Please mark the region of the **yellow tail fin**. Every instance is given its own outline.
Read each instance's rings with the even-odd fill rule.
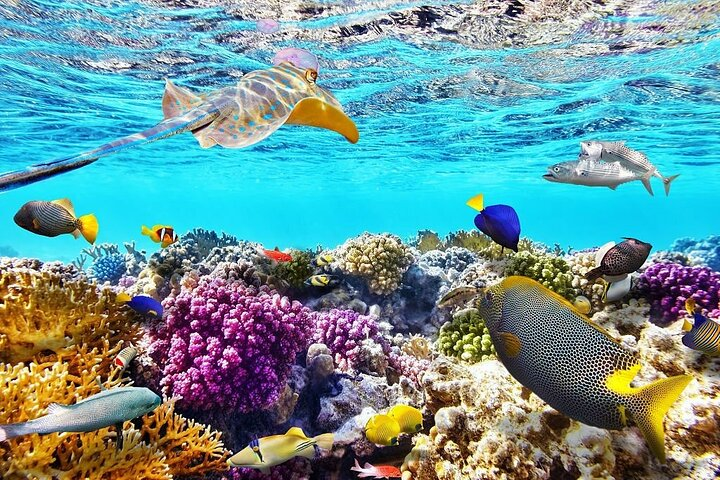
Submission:
[[[334,131],[341,134],[350,142],[354,144],[359,140],[359,133],[355,124],[343,111],[317,98],[303,98],[294,106],[292,112],[284,123],[291,124],[302,125],[322,128]]]
[[[81,216],[78,220],[79,222],[78,230],[79,229],[83,236],[89,243],[94,244],[98,234],[99,226],[97,219],[93,214],[90,214]]]
[[[313,439],[320,448],[326,450],[331,450],[334,442],[334,433],[326,433],[313,437]]]
[[[689,375],[681,375],[660,380],[638,389],[637,396],[645,400],[638,405],[628,405],[634,419],[644,436],[651,452],[657,457],[660,462],[665,463],[664,434],[663,420],[668,410],[681,394],[693,377]]]
[[[119,293],[116,297],[116,303],[126,303],[131,301],[131,298],[129,294],[122,292],[123,293]]]
[[[483,201],[484,203],[484,198],[483,194],[478,194],[467,201],[466,204],[467,205],[474,209],[478,211],[482,211],[484,208]]]

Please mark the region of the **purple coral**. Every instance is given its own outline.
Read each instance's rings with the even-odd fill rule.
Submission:
[[[313,343],[323,343],[328,347],[334,356],[335,362],[341,370],[354,370],[362,359],[359,358],[362,353],[362,342],[368,338],[380,342],[379,329],[374,317],[367,315],[362,315],[352,310],[332,309],[327,311],[313,312],[314,330],[312,337]]]
[[[685,266],[674,263],[658,263],[650,266],[644,271],[639,280],[637,286],[639,293],[651,302],[651,318],[661,323],[669,323],[675,321],[684,310],[685,301],[692,296],[700,307],[712,310],[718,307],[720,284],[720,274],[707,267],[691,266]]]
[[[296,301],[291,301],[265,286],[257,287],[249,286],[239,281],[229,283],[221,278],[201,277],[193,290],[183,287],[180,293],[166,298],[163,303],[166,313],[166,321],[155,328],[149,353],[158,365],[163,365],[163,377],[160,383],[166,395],[180,397],[179,406],[192,409],[229,408],[244,412],[267,408],[278,398],[297,353],[306,347],[311,325],[309,310]]]

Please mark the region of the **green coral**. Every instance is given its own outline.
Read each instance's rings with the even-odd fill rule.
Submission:
[[[577,289],[573,287],[573,275],[568,264],[564,259],[547,254],[541,253],[533,253],[528,251],[524,251],[516,254],[507,264],[504,274],[507,276],[517,275],[529,277],[537,281],[546,287],[573,302],[578,293]]]
[[[370,291],[375,294],[386,295],[396,290],[400,283],[403,275],[414,259],[409,247],[403,244],[399,237],[389,234],[370,234],[366,232],[358,237],[347,241],[339,250],[338,258],[340,267],[344,273],[361,277],[366,280]]]
[[[460,230],[448,234],[438,249],[445,250],[453,246],[465,248],[488,260],[498,260],[506,257],[513,253],[512,250],[503,247],[495,242],[489,237],[477,230],[469,231]],[[526,238],[521,238],[518,244],[518,252],[530,252],[535,253],[545,250],[543,246]]]
[[[476,363],[493,357],[496,353],[488,330],[477,309],[472,308],[455,313],[452,322],[447,323],[440,329],[437,345],[442,354],[458,358],[469,363]]]
[[[434,250],[442,249],[442,240],[436,232],[429,230],[422,230],[418,232],[416,239],[412,243],[421,253],[425,253],[429,251]]]
[[[310,250],[293,250],[289,252],[293,260],[286,262],[281,262],[271,269],[270,274],[274,277],[288,283],[291,288],[300,289],[304,288],[304,281],[314,274],[314,268],[311,263],[315,256],[314,252]]]

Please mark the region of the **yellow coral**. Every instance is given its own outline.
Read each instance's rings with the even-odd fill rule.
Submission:
[[[115,303],[115,295],[110,289],[101,289],[83,279],[69,278],[65,274],[53,271],[17,267],[2,263],[0,267],[0,361],[15,363],[29,360],[35,355],[46,350],[61,353],[82,342],[94,347],[104,336],[112,343],[135,338],[139,332],[133,320],[133,313]]]
[[[124,447],[116,452],[116,433],[113,426],[86,433],[53,433],[45,435],[24,435],[0,444],[0,471],[3,479],[25,479],[29,478],[75,480],[94,478],[135,480],[140,479],[161,480],[172,479],[173,475],[198,474],[227,469],[224,460],[229,453],[224,450],[218,434],[203,425],[188,420],[173,412],[173,404],[164,404],[151,414],[145,416],[140,431],[136,430],[131,422],[125,422],[123,433]],[[75,354],[66,353],[62,361],[12,365],[0,363],[0,424],[25,421],[45,415],[49,403],[73,403],[100,391],[96,379],[109,373],[104,383],[109,389],[120,383],[107,360],[116,354],[121,345],[109,349],[107,340],[103,340],[102,347],[89,350],[87,346],[75,347]]]
[[[365,278],[372,293],[383,295],[389,294],[396,290],[399,285],[403,275],[414,259],[409,248],[403,244],[399,237],[390,234],[374,235],[366,232],[359,237],[348,240],[338,251],[340,267],[345,273]]]

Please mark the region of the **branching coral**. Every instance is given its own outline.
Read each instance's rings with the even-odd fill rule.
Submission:
[[[158,365],[164,365],[164,377],[161,382],[166,395],[180,397],[179,406],[191,409],[229,408],[247,412],[269,407],[278,397],[297,353],[306,347],[310,330],[309,311],[298,302],[289,300],[264,286],[258,288],[246,285],[239,281],[230,283],[220,278],[203,276],[194,288],[183,287],[180,292],[165,299],[165,323],[155,327],[149,353]]]
[[[1,261],[0,266],[0,360],[14,363],[27,360],[46,349],[58,353],[73,345],[83,342],[93,347],[102,337],[107,337],[111,344],[136,338],[138,329],[132,313],[116,304],[113,292],[106,288],[100,289],[75,274],[43,268],[39,264],[32,268],[21,268],[10,262]]]
[[[681,238],[672,243],[671,251],[683,253],[687,255],[691,258],[697,259],[707,266],[715,271],[720,272],[720,235],[711,235],[703,240],[697,240],[689,238]]]
[[[104,282],[116,283],[126,272],[125,255],[120,253],[117,245],[108,243],[103,243],[98,245],[94,245],[88,249],[82,250],[94,259],[88,270],[88,275],[99,283],[106,283]]]
[[[108,428],[82,434],[55,433],[44,435],[25,435],[0,444],[0,471],[5,479],[47,478],[80,479],[96,478],[124,480],[133,479],[169,480],[175,475],[202,474],[225,470],[224,458],[229,454],[223,448],[218,434],[173,412],[173,404],[168,402],[143,418],[141,430],[136,430],[131,422],[126,422],[123,430],[124,444],[121,450],[115,451],[116,433]],[[0,364],[0,401],[4,407],[0,411],[0,423],[24,421],[44,415],[49,403],[71,404],[100,391],[96,379],[111,366],[105,360],[117,350],[104,351],[79,348],[74,355],[66,355],[64,361],[12,365]],[[107,389],[117,386],[119,381],[113,372],[104,383]]]
[[[370,291],[375,294],[386,295],[395,291],[398,287],[404,273],[414,259],[409,248],[401,242],[399,237],[387,234],[378,235],[365,233],[359,237],[349,240],[339,248],[338,257],[341,270],[346,274],[360,276],[367,281]]]
[[[370,339],[378,342],[380,338],[378,326],[374,317],[367,315],[362,315],[352,310],[345,310],[333,309],[328,311],[315,312],[311,314],[314,327],[312,342],[325,344],[330,350],[334,357],[335,362],[341,370],[347,371],[356,369],[361,361],[360,356],[362,352],[363,341]]]
[[[489,332],[483,320],[476,309],[467,309],[454,314],[452,322],[445,323],[440,331],[437,342],[438,348],[443,354],[459,358],[470,363],[474,363],[495,357],[495,351]]]
[[[286,282],[294,289],[300,289],[304,288],[304,281],[313,274],[314,268],[311,263],[315,256],[313,252],[309,250],[292,250],[290,253],[292,260],[287,262],[281,262],[274,266],[270,271],[271,275]]]
[[[506,276],[517,275],[525,276],[533,279],[541,283],[551,290],[572,301],[578,294],[576,289],[572,285],[573,277],[568,264],[564,259],[546,254],[525,251],[517,253],[508,263],[504,273]]]

